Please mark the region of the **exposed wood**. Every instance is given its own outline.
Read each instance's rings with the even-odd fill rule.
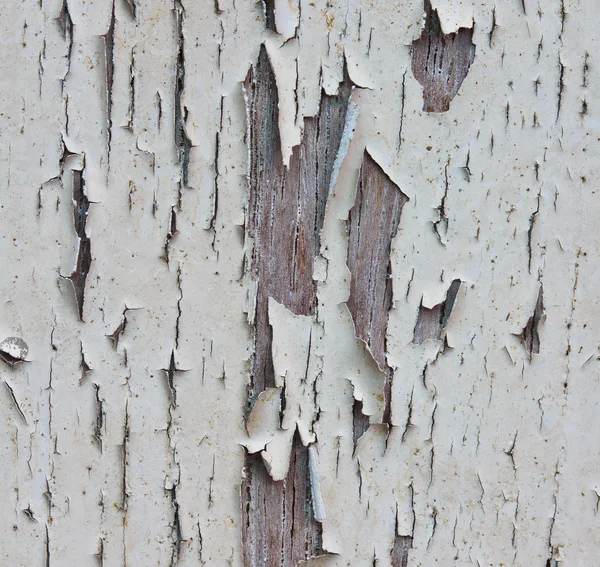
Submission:
[[[243,559],[245,567],[267,567],[294,566],[305,560],[322,555],[321,524],[314,521],[314,513],[311,496],[308,450],[298,439],[294,439],[289,471],[285,481],[272,481],[259,455],[248,455],[242,486],[243,519],[242,532],[244,554]]]
[[[249,121],[250,189],[248,212],[248,234],[254,238],[252,272],[257,281],[257,293],[254,320],[254,351],[249,402],[250,408],[261,391],[275,386],[272,352],[273,330],[269,322],[268,302],[271,297],[297,315],[314,315],[316,306],[316,283],[313,279],[313,262],[319,252],[320,238],[335,161],[341,141],[352,84],[346,75],[337,95],[322,95],[317,116],[305,118],[301,145],[294,148],[287,168],[283,163],[279,125],[279,100],[276,81],[266,48],[262,44],[256,67],[251,69],[244,84]],[[310,513],[306,515],[306,530],[293,529],[289,544],[286,522],[282,524],[279,509],[292,510],[285,502],[286,491],[283,485],[272,480],[257,457],[247,456],[247,476],[242,496],[245,530],[243,539],[244,559],[246,566],[279,565],[281,549],[292,548],[289,552],[283,551],[282,565],[294,565],[297,560],[319,555],[321,551],[312,536],[321,529]],[[300,440],[294,436],[292,453],[297,456],[307,450],[299,446]],[[302,473],[294,469],[298,464],[296,458],[291,461],[289,476],[303,478]],[[311,498],[310,490],[305,490],[303,507],[310,508]],[[264,507],[253,508],[256,499],[265,503]],[[262,541],[264,533],[270,534],[266,542]]]
[[[426,307],[421,303],[414,329],[413,336],[413,343],[420,344],[428,340],[438,341],[443,339],[443,332],[448,322],[461,284],[460,280],[457,279],[452,281],[447,292],[444,301],[430,308]]]
[[[412,545],[412,538],[409,536],[396,536],[391,554],[391,563],[392,567],[407,567],[409,564],[409,552]]]
[[[347,304],[353,319],[356,334],[367,346],[379,368],[386,373],[384,422],[389,421],[391,398],[390,384],[392,375],[386,359],[386,335],[388,315],[392,305],[392,290],[390,256],[391,244],[398,231],[402,210],[408,198],[375,161],[369,153],[365,151],[357,185],[355,203],[350,211],[349,220],[348,267],[352,275],[349,298]]]
[[[423,110],[427,112],[445,112],[449,110],[451,102],[458,92],[475,58],[475,46],[472,41],[473,33],[473,28],[461,28],[455,33],[444,35],[437,11],[432,9],[430,0],[425,0],[425,24],[420,38],[412,43],[412,68],[415,77],[423,87]]]

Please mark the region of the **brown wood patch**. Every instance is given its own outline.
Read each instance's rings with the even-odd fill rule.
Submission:
[[[387,365],[385,348],[388,313],[392,306],[392,289],[390,255],[392,240],[397,232],[403,207],[409,199],[374,160],[369,153],[365,151],[357,185],[355,202],[349,214],[349,238],[347,264],[351,274],[350,294],[347,304],[354,322],[356,336],[365,342],[379,368],[386,373],[384,422],[389,422],[391,369]]]
[[[390,558],[392,567],[407,567],[408,563],[408,555],[412,545],[412,537],[408,536],[396,536],[394,542]]]
[[[420,38],[414,41],[412,45],[412,68],[414,76],[422,86],[424,99],[423,110],[427,112],[445,112],[449,110],[450,103],[454,98],[467,75],[475,56],[475,46],[472,41],[473,33],[473,28],[460,28],[457,33],[445,35],[442,30],[438,14],[432,8],[429,0],[425,0],[425,10],[426,18],[425,25]]]
[[[294,148],[287,168],[283,165],[279,125],[278,97],[275,77],[266,49],[263,44],[256,66],[251,69],[244,83],[249,126],[248,143],[250,150],[250,191],[247,218],[248,233],[254,240],[251,274],[258,282],[254,324],[255,344],[248,400],[248,411],[252,407],[258,395],[267,388],[275,386],[272,352],[272,329],[269,323],[268,302],[270,296],[296,315],[314,316],[317,298],[316,285],[313,279],[313,262],[320,249],[320,238],[334,165],[343,133],[352,85],[346,71],[337,96],[322,94],[318,115],[305,119],[302,143]],[[299,485],[308,483],[306,449],[295,437],[292,461],[287,480],[275,483],[268,474],[260,458],[248,454],[242,499],[244,565],[296,565],[299,560],[322,554],[319,534],[321,528],[312,515],[310,488],[300,490]],[[293,491],[295,505],[288,501]]]
[[[280,137],[277,86],[266,48],[262,45],[256,68],[251,69],[245,82],[250,129],[248,142],[250,147],[250,190],[248,215],[248,234],[255,239],[251,270],[258,283],[255,317],[255,350],[252,373],[251,406],[258,394],[268,387],[274,387],[274,380],[271,356],[271,331],[268,320],[268,298],[271,297],[297,315],[314,315],[316,303],[316,285],[313,279],[313,262],[320,249],[320,237],[334,164],[344,127],[347,108],[352,86],[347,74],[336,96],[322,95],[319,114],[305,119],[302,144],[294,148],[288,168],[283,165]]]
[[[413,344],[421,344],[427,340],[442,340],[444,331],[452,311],[461,283],[461,279],[454,279],[448,290],[444,301],[430,308],[426,308],[421,303],[413,334]]]
[[[271,479],[259,454],[248,455],[246,463],[246,475],[242,482],[243,521],[242,525],[243,557],[245,567],[295,567],[302,560],[322,555],[322,525],[314,520],[311,497],[308,448],[303,446],[296,433],[291,454],[289,473],[285,480],[276,482]]]

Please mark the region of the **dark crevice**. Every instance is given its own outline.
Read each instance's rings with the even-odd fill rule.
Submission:
[[[114,72],[114,55],[115,33],[115,5],[113,0],[112,4],[110,21],[107,33],[102,36],[104,41],[105,75],[106,103],[107,135],[108,150],[109,154],[111,149],[112,127],[112,116]]]
[[[128,499],[129,495],[128,488],[128,445],[130,433],[128,402],[127,401],[125,408],[125,418],[123,432],[123,437],[121,447],[122,468],[121,504],[120,506],[122,511],[126,514],[128,506]]]
[[[536,219],[540,211],[541,191],[541,187],[538,193],[536,210],[531,214],[529,221],[529,226],[527,236],[528,262],[528,270],[531,275],[532,251],[532,241],[533,231]],[[536,164],[536,179],[537,181],[538,174],[539,164]]]
[[[175,327],[175,349],[178,349],[179,345],[180,333],[180,323],[182,314],[181,303],[183,299],[182,276],[181,266],[179,264],[177,272],[177,284],[179,292],[179,297],[177,301],[177,315]]]
[[[122,316],[119,324],[113,332],[107,336],[113,343],[115,350],[118,348],[119,341],[122,334],[125,330],[128,322],[126,314],[129,309],[125,307],[122,313]]]
[[[72,170],[73,207],[74,223],[75,231],[78,237],[78,244],[76,264],[73,273],[67,278],[71,281],[74,291],[79,319],[83,322],[83,316],[84,298],[86,281],[90,268],[92,259],[91,254],[91,243],[86,233],[86,225],[90,202],[86,196],[84,174],[84,170]]]
[[[89,365],[86,359],[84,350],[83,343],[80,342],[80,350],[81,356],[80,363],[81,375],[79,383],[82,384],[86,377],[91,371],[93,369]],[[53,348],[56,349],[56,348],[53,344]]]
[[[102,440],[102,432],[104,425],[104,400],[100,396],[100,386],[96,383],[94,383],[95,397],[95,401],[96,417],[94,431],[94,437],[99,445],[101,452],[103,447]]]
[[[169,390],[170,404],[171,408],[177,408],[177,392],[174,381],[176,373],[184,371],[177,367],[175,359],[175,351],[173,350],[171,354],[168,368],[161,369],[165,375],[167,381],[167,385]]]
[[[183,539],[183,537],[180,514],[180,506],[177,499],[177,484],[174,484],[172,488],[167,490],[169,491],[171,496],[171,504],[173,508],[173,519],[171,527],[172,531],[172,550],[171,554],[170,567],[174,567],[179,564],[179,561],[181,553],[181,546]]]
[[[180,0],[175,0],[176,34],[177,32],[177,51],[175,81],[175,101],[174,116],[175,126],[174,130],[175,142],[178,153],[178,158],[181,170],[181,180],[184,187],[188,187],[189,167],[190,153],[192,145],[186,129],[187,110],[182,105],[182,99],[185,83],[185,56],[184,45],[183,22],[185,15],[185,10]]]
[[[135,46],[131,51],[130,59],[129,76],[129,81],[130,99],[128,111],[128,117],[127,122],[124,127],[125,128],[133,132],[134,123],[135,105],[135,76],[136,78],[135,69]]]
[[[127,8],[130,14],[135,21],[136,17],[136,0],[123,0],[125,5]]]
[[[169,251],[171,242],[174,237],[177,233],[177,212],[175,207],[172,207],[170,212],[169,219],[169,228],[165,240],[163,251],[161,258],[169,265]]]
[[[363,413],[363,405],[362,401],[354,399],[353,406],[353,438],[354,450],[356,450],[357,443],[359,438],[368,430],[370,424],[370,420],[369,416]]]
[[[447,236],[449,223],[446,207],[449,187],[449,182],[448,171],[449,163],[447,163],[445,167],[445,183],[444,194],[441,200],[440,204],[437,208],[438,218],[433,224],[434,231],[440,243],[444,246],[446,246],[446,242],[445,240]],[[469,160],[469,156],[467,156],[467,161],[464,169],[469,173],[466,175],[470,175],[470,171],[468,167]]]
[[[262,0],[263,7],[265,18],[265,24],[267,29],[271,31],[277,32],[276,26],[275,15],[275,0]]]
[[[558,66],[559,71],[558,84],[557,109],[556,118],[556,122],[558,122],[562,106],[562,102],[565,82],[564,83],[565,67],[559,55]]]
[[[219,126],[215,136],[215,150],[213,164],[214,162],[214,184],[213,207],[212,216],[210,222],[210,229],[214,232],[212,246],[214,250],[216,235],[216,223],[218,214],[219,198],[219,181],[221,173],[219,166],[219,161],[221,146],[221,135],[223,128],[224,98],[223,95],[220,100],[220,113]]]
[[[49,528],[47,524],[46,523],[45,530],[45,567],[50,567],[51,563],[50,544]]]
[[[521,335],[523,341],[527,352],[531,360],[533,354],[539,354],[540,350],[540,339],[538,330],[540,321],[542,319],[544,310],[543,303],[543,286],[540,284],[538,295],[533,314],[529,319]]]
[[[73,29],[74,27],[69,10],[67,0],[63,0],[59,14],[55,21],[57,21],[64,39],[67,41],[67,52],[66,56],[67,60],[67,68],[65,74],[61,80],[61,91],[64,92],[66,78],[70,71],[71,59],[73,47]],[[66,119],[67,118],[66,132],[68,133],[68,113],[65,108]],[[66,105],[68,102],[68,97],[66,100]]]
[[[15,407],[21,418],[26,425],[28,425],[27,420],[21,408],[13,388],[7,381],[3,381],[9,393]]]
[[[403,137],[402,138],[403,131],[404,115],[405,111],[406,93],[406,71],[404,71],[402,79],[401,95],[400,114],[400,122],[398,138],[398,149],[400,149],[402,145]]]

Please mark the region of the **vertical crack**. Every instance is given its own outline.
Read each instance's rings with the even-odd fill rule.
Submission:
[[[84,174],[85,164],[83,170],[72,170],[73,209],[74,221],[74,226],[78,239],[78,243],[76,261],[75,267],[72,273],[68,278],[71,282],[74,291],[79,319],[83,322],[83,314],[85,287],[92,260],[91,251],[91,242],[86,233],[86,225],[90,202],[86,196]]]
[[[190,153],[192,145],[186,129],[187,110],[182,105],[182,99],[185,83],[185,56],[184,45],[183,22],[185,18],[185,10],[181,0],[175,0],[176,36],[177,34],[177,51],[175,81],[174,119],[175,123],[174,128],[175,143],[178,153],[178,157],[181,170],[181,181],[184,187],[188,187],[189,167]]]
[[[115,5],[114,0],[112,0],[111,13],[109,25],[107,33],[103,35],[104,47],[105,69],[106,108],[107,132],[108,152],[110,156],[112,132],[112,117],[113,95],[114,71],[115,15]]]

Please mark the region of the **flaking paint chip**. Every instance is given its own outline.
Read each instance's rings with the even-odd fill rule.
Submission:
[[[15,364],[22,362],[26,359],[28,352],[28,345],[24,340],[18,337],[9,337],[0,342],[0,357],[13,368]]]

